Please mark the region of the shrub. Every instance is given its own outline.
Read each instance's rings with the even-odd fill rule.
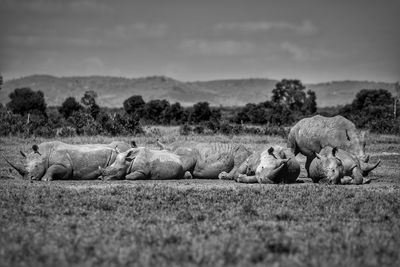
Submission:
[[[29,88],[16,88],[9,96],[11,100],[6,106],[14,113],[23,115],[29,113],[36,112],[40,114],[45,114],[46,105],[43,92],[39,91],[33,91]]]
[[[180,135],[189,135],[192,131],[193,130],[191,126],[190,126],[186,123],[184,124],[179,127],[179,131]]]
[[[63,137],[72,137],[76,135],[77,133],[75,128],[73,127],[67,126],[63,126],[63,127],[56,129],[56,136]]]
[[[83,106],[77,102],[75,98],[73,97],[69,97],[62,103],[61,107],[58,108],[59,112],[63,115],[63,117],[67,119],[68,118],[73,114],[71,113],[78,111],[83,110]]]

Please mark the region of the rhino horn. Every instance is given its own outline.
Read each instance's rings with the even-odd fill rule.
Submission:
[[[270,171],[266,177],[271,180],[274,181],[276,177],[277,177],[279,173],[285,165],[285,164],[281,164],[281,165]],[[284,162],[286,163],[288,161]]]
[[[13,164],[4,157],[4,154],[3,157],[8,164],[12,167],[23,177],[25,177],[28,173],[24,168]]]
[[[364,177],[368,175],[370,171],[371,172],[374,169],[379,165],[381,161],[379,160],[376,164],[360,163],[360,167],[362,172],[362,174]]]

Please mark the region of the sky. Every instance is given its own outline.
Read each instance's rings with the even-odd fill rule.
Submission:
[[[183,81],[252,78],[291,79],[295,78],[307,83],[327,82],[337,80],[359,80],[395,82],[400,80],[400,0],[300,0],[150,0],[0,0],[0,72],[6,80],[34,74],[46,74],[58,76],[74,76],[101,75],[134,78],[146,76],[163,75]]]

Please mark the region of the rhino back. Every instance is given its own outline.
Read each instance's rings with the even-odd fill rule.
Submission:
[[[105,168],[107,164],[112,163],[116,156],[116,152],[112,149],[103,145],[71,145],[65,144],[57,147],[51,154],[49,158],[49,165],[56,165],[56,164],[64,166],[69,169],[71,177],[70,178],[76,179],[85,179],[93,173],[97,172],[99,166]]]
[[[169,151],[163,150],[151,150],[146,148],[142,148],[136,157],[132,162],[130,168],[129,166],[128,172],[131,173],[138,171],[142,173],[149,179],[159,180],[168,179],[179,179],[183,178],[184,172],[182,166],[182,162],[179,156]]]
[[[325,117],[318,115],[311,117],[300,120],[291,130],[289,136],[288,145],[292,146],[291,143],[296,143],[300,152],[307,156],[313,156],[314,152],[319,153],[322,148],[327,146],[338,147],[345,149],[349,149],[348,134],[356,134],[356,129],[353,123],[341,116],[329,117]]]

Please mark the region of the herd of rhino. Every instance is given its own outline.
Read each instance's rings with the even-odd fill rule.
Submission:
[[[242,145],[220,143],[210,144],[203,144],[191,142],[174,143],[168,146],[156,141],[160,149],[152,149],[144,147],[137,147],[134,141],[130,144],[118,141],[107,144],[92,144],[72,145],[57,141],[46,142],[32,146],[32,151],[26,154],[21,151],[21,155],[25,158],[25,167],[11,162],[5,158],[6,162],[21,174],[25,179],[49,181],[63,179],[87,180],[92,179],[115,180],[126,179],[130,180],[149,179],[225,179],[245,183],[297,183],[300,172],[300,165],[296,158],[296,154],[300,153],[307,157],[305,167],[309,178],[316,183],[322,181],[333,184],[363,184],[368,183],[372,180],[365,177],[379,165],[380,161],[374,164],[368,163],[370,157],[365,154],[365,142],[364,133],[356,129],[355,124],[341,116],[328,117],[318,116],[303,119],[293,126],[289,133],[286,147],[275,145],[265,145],[257,151],[251,151]]]

